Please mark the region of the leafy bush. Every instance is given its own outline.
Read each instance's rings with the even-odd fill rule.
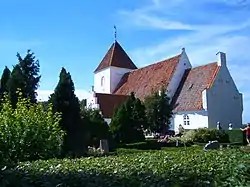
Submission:
[[[245,132],[240,131],[242,130],[235,130],[237,129],[233,130],[228,131],[228,132],[230,143],[235,143],[246,144],[246,137]]]
[[[143,130],[145,130],[147,126],[147,121],[145,113],[145,107],[137,97],[136,99],[134,93],[132,93],[129,97],[121,106],[117,108],[112,118],[110,125],[110,131],[112,135],[115,142],[119,144],[122,143],[132,143],[145,140],[145,136],[144,135]]]
[[[170,151],[165,151],[135,152],[130,154],[126,154],[118,156],[100,157],[96,158],[68,159],[53,159],[45,161],[40,160],[33,162],[28,162],[20,163],[14,170],[19,178],[20,184],[27,183],[31,186],[41,186],[45,187],[56,186],[72,186],[77,187],[85,186],[100,187],[109,186],[117,187],[130,186],[132,187],[137,186],[146,187],[150,186],[154,187],[161,186],[206,186],[210,187],[215,186],[245,186],[249,185],[250,174],[250,168],[247,162],[250,158],[249,154],[233,149],[218,151],[209,151],[205,152],[200,149],[186,148],[188,149],[170,149]],[[13,181],[9,181],[11,186]]]
[[[194,142],[201,143],[207,143],[210,141],[216,140],[221,143],[228,143],[229,141],[229,137],[227,133],[227,132],[221,130],[213,129],[209,129],[201,128],[199,129],[191,130],[184,132],[183,136],[180,138],[179,139],[184,142],[187,143],[196,143]]]
[[[11,103],[6,96],[1,106],[0,113],[0,153],[2,153],[2,160],[9,161],[18,161],[40,159],[44,158],[48,158],[59,155],[63,139],[64,133],[59,126],[60,116],[58,113],[54,114],[52,112],[52,106],[50,105],[46,113],[41,104],[31,104],[29,100],[21,97],[20,93],[19,99],[15,109],[12,109]]]
[[[159,150],[164,147],[175,147],[176,145],[176,141],[162,142],[158,142],[158,140],[156,139],[150,139],[148,140],[147,140],[143,142],[132,143],[128,144],[121,145],[118,147],[128,149],[147,150]]]

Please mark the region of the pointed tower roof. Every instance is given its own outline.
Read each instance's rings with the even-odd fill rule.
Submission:
[[[105,56],[104,57],[99,65],[94,72],[95,73],[105,68],[112,66],[121,68],[132,69],[137,69],[137,68],[125,51],[123,49],[120,44],[116,41],[115,41],[109,49]]]

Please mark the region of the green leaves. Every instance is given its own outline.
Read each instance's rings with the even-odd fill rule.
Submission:
[[[33,52],[32,54],[30,50],[28,50],[26,55],[23,59],[18,52],[18,55],[17,53],[18,62],[13,68],[11,75],[7,84],[8,89],[8,93],[11,99],[11,102],[14,108],[16,104],[18,96],[16,92],[19,88],[22,93],[23,93],[23,97],[28,98],[29,98],[31,103],[36,103],[36,99],[37,95],[36,91],[39,85],[39,82],[41,77],[39,74],[40,69],[39,62],[35,57]]]
[[[61,129],[65,130],[67,134],[64,139],[63,150],[64,154],[68,154],[81,155],[85,151],[87,147],[86,145],[84,125],[81,120],[80,112],[80,108],[79,101],[74,92],[75,90],[73,81],[69,72],[64,68],[63,67],[59,75],[60,79],[53,93],[50,98],[49,103],[53,103],[53,112],[60,112],[62,120],[60,121],[60,125]]]
[[[146,111],[146,115],[148,120],[149,126],[149,130],[152,132],[156,133],[160,133],[165,131],[168,130],[170,122],[170,120],[172,116],[172,107],[170,103],[170,99],[168,97],[165,92],[165,89],[162,89],[160,94],[156,92],[149,96],[145,98],[144,105],[145,103]]]
[[[183,142],[188,143],[207,143],[210,141],[216,140],[220,142],[221,143],[226,143],[230,142],[229,139],[228,133],[225,131],[214,129],[198,128],[200,129],[191,130],[184,132],[183,136],[181,138],[177,138],[179,139]]]
[[[249,154],[241,152],[235,149],[203,152],[201,149],[191,148],[186,149],[174,148],[170,148],[164,151],[137,152],[132,154],[122,154],[117,156],[113,156],[94,158],[93,157],[78,159],[53,159],[45,161],[39,160],[39,161],[19,163],[18,167],[15,168],[15,172],[21,176],[22,183],[29,181],[31,185],[35,183],[39,186],[47,187],[62,184],[66,186],[91,186],[95,187],[110,186],[118,187],[129,186],[187,186],[247,186],[249,183],[249,174],[250,168],[247,162],[250,158]]]
[[[129,143],[144,140],[143,130],[147,127],[147,122],[145,114],[145,110],[144,106],[139,99],[135,97],[133,93],[131,93],[131,94],[127,101],[119,107],[112,118],[110,126],[111,133],[112,133],[114,138],[117,143]]]
[[[61,147],[63,138],[65,133],[60,129],[59,124],[61,119],[59,113],[52,114],[52,105],[49,106],[47,112],[44,111],[41,104],[32,104],[27,98],[22,98],[22,95],[19,91],[19,96],[17,104],[15,109],[12,108],[10,101],[6,94],[0,112],[0,150],[3,154],[3,160],[8,161],[15,162],[25,160],[30,160],[44,158],[49,158],[60,154]]]

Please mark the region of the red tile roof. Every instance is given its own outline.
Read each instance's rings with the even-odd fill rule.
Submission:
[[[174,110],[177,111],[192,111],[201,110],[203,109],[202,96],[202,91],[211,86],[219,70],[219,65],[218,67],[217,62],[213,63],[212,63],[187,70],[186,71],[174,97],[172,101],[174,105]]]
[[[102,114],[104,118],[111,118],[117,107],[118,107],[122,104],[127,100],[129,96],[121,95],[116,95],[100,93],[97,93],[95,94],[97,98],[97,103],[98,103],[100,107],[100,111],[102,111]]]
[[[115,41],[109,49],[105,56],[104,57],[99,65],[94,72],[95,73],[103,69],[111,66],[123,68],[132,69],[137,69],[137,68],[125,51],[123,49],[120,44],[116,41]]]
[[[122,78],[114,92],[114,94],[125,95],[130,95],[131,92],[134,92],[136,97],[142,99],[149,94],[160,89],[163,85],[166,86],[168,85],[175,71],[181,56],[181,54],[180,54],[173,57],[163,61],[135,70],[125,74]]]

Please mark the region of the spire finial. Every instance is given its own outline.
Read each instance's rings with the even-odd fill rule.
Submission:
[[[114,32],[115,42],[117,39],[117,29],[115,24],[114,26]]]

